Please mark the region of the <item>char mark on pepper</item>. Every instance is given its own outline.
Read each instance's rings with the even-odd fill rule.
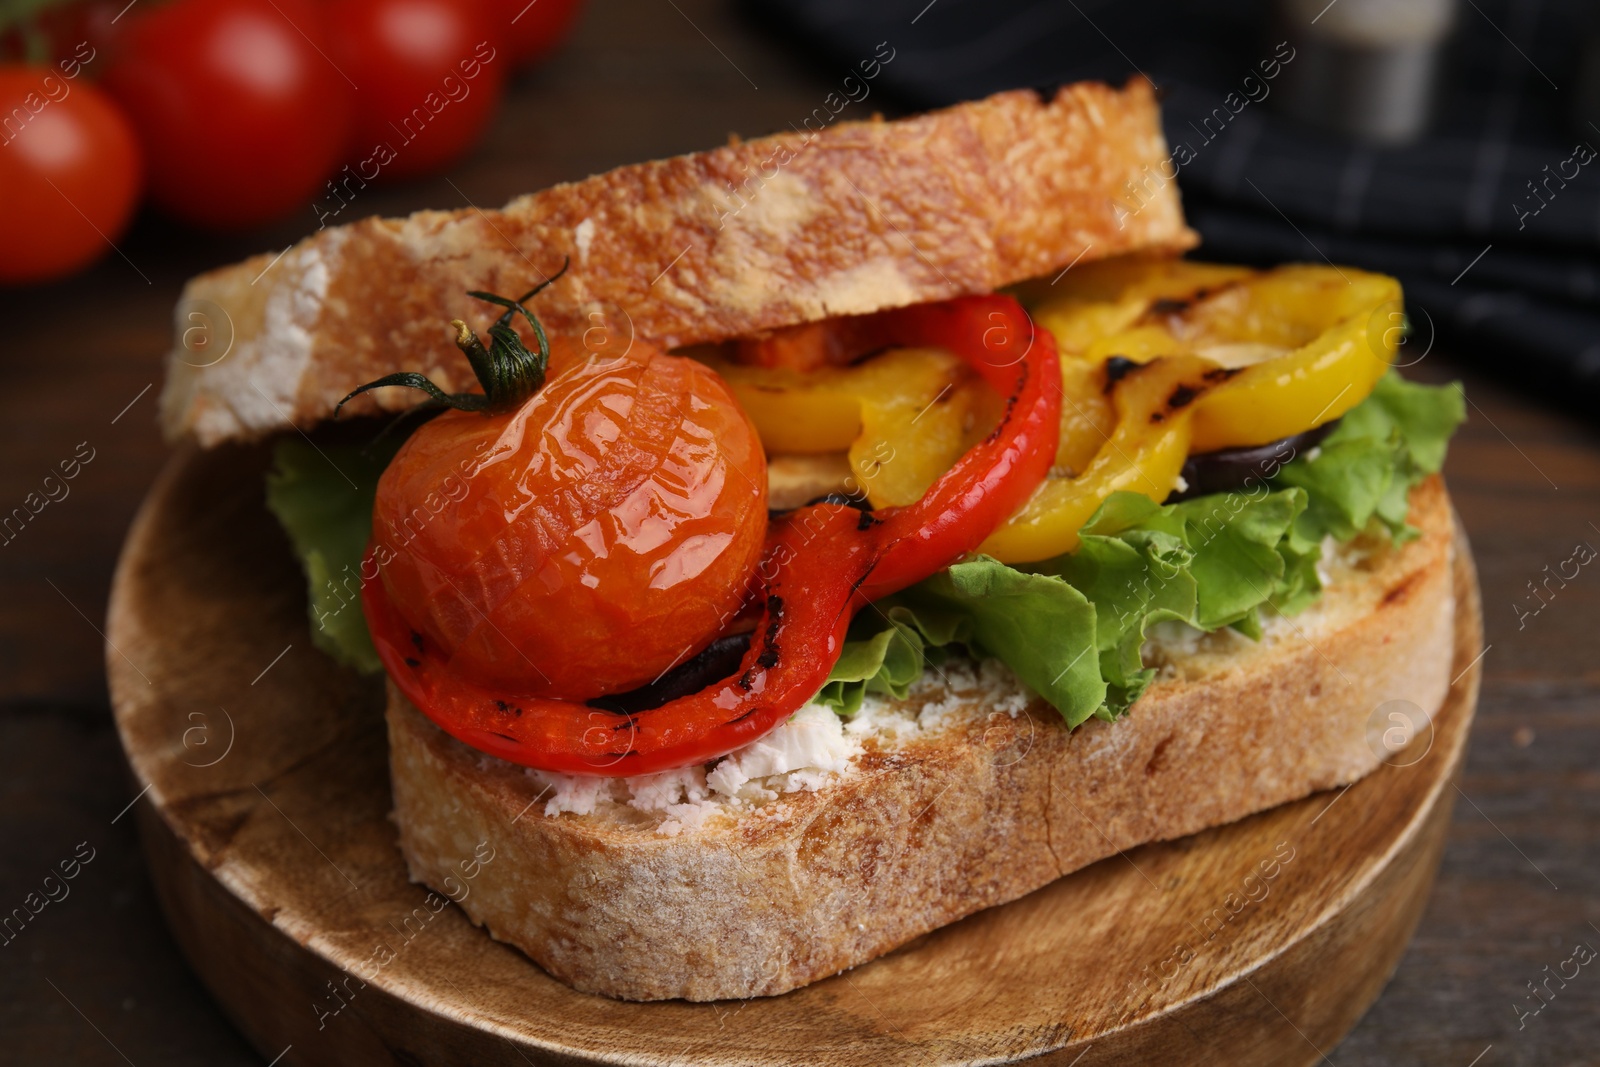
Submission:
[[[1004,410],[996,425],[985,439],[985,444],[990,443],[999,438],[1013,418],[1020,394],[1027,384],[1029,373],[1028,365],[1024,364],[1018,377],[1017,384],[1014,390],[1006,399]]]
[[[784,599],[780,596],[774,595],[768,598],[767,605],[770,622],[763,636],[763,648],[756,661],[757,665],[764,669],[771,670],[777,666],[780,658],[780,650],[778,640],[778,631],[782,623],[784,611]],[[747,670],[740,678],[740,686],[748,691],[750,685],[751,671]]]
[[[1180,383],[1173,391],[1167,401],[1168,410],[1175,410],[1186,406],[1195,400],[1200,395],[1200,391],[1189,385]]]
[[[1141,365],[1123,355],[1113,355],[1106,360],[1104,365],[1106,382],[1102,392],[1109,394],[1117,383]]]

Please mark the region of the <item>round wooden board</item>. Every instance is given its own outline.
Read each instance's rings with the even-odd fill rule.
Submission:
[[[175,456],[149,495],[125,545],[110,604],[108,666],[118,725],[139,788],[148,788],[137,810],[153,877],[171,928],[196,970],[266,1059],[286,1064],[984,1064],[1020,1061],[1094,1067],[1172,1062],[1277,1065],[1317,1062],[1349,1030],[1389,977],[1421,912],[1439,860],[1477,693],[1481,621],[1476,582],[1464,538],[1458,551],[1456,681],[1423,756],[1420,741],[1364,780],[1206,832],[1109,858],[1016,901],[931,933],[872,963],[779,997],[722,1003],[623,1003],[571,991],[449,907],[423,922],[425,890],[408,882],[391,822],[380,685],[343,671],[309,645],[301,576],[261,499],[266,450],[233,447]]]

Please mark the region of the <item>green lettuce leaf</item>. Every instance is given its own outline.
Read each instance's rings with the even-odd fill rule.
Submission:
[[[371,517],[378,479],[404,439],[394,436],[364,444],[323,444],[320,449],[301,437],[284,437],[277,442],[266,488],[266,503],[287,533],[306,574],[312,638],[314,645],[345,665],[369,674],[382,670],[359,603],[361,562],[371,534]]]
[[[849,715],[858,709],[866,693],[900,696],[922,675],[922,656],[957,643],[976,656],[1001,658],[1028,686],[1055,706],[1073,727],[1095,714],[1113,720],[1137,700],[1154,676],[1139,657],[1150,625],[1168,618],[1208,630],[1231,626],[1257,633],[1256,611],[1284,589],[1288,575],[1298,588],[1306,582],[1302,561],[1287,552],[1284,539],[1306,501],[1302,490],[1265,491],[1254,498],[1242,493],[1200,498],[1180,505],[1159,506],[1140,494],[1114,493],[1083,528],[1079,550],[1024,570],[984,557],[955,565],[859,615],[839,664],[818,699]]]
[[[1409,383],[1392,371],[1379,381],[1369,398],[1348,413],[1311,458],[1302,458],[1286,465],[1275,480],[1276,484],[1302,487],[1311,503],[1296,523],[1295,535],[1298,547],[1320,543],[1325,535],[1344,542],[1362,532],[1376,517],[1396,540],[1407,540],[1417,532],[1406,524],[1409,490],[1421,479],[1441,469],[1450,436],[1465,417],[1464,395],[1459,383],[1438,387]]]
[[[863,612],[866,622],[901,619],[896,628],[914,627],[926,637],[948,635],[943,644],[961,644],[977,655],[1002,657],[1028,686],[1063,708],[1088,708],[1084,718],[1105,700],[1106,685],[1095,657],[1094,607],[1083,593],[1055,575],[1022,572],[985,556],[957,564],[878,605],[883,613]],[[895,680],[903,687],[915,680],[902,673]],[[856,663],[856,674],[865,673],[865,663]],[[827,689],[820,699],[831,702]]]
[[[945,656],[944,647],[956,641],[958,613],[930,610],[920,615],[903,606],[879,603],[872,625],[864,625],[861,617],[854,621],[849,638],[818,699],[851,716],[858,711],[866,693],[904,699],[912,683],[922,676],[925,662],[937,666]]]

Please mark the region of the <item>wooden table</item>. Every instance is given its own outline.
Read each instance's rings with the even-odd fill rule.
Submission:
[[[0,1061],[22,1063],[230,1065],[260,1062],[209,1000],[173,947],[151,895],[126,809],[134,799],[110,725],[99,630],[115,555],[134,509],[167,453],[153,423],[172,305],[187,275],[265,248],[282,248],[315,226],[311,210],[271,232],[238,239],[199,238],[148,217],[87,275],[49,288],[1,292],[0,510],[21,504],[63,460],[92,455],[66,489],[0,550],[0,913],[19,905],[61,861],[92,855],[54,901],[0,951]],[[1384,996],[1341,1047],[1322,1051],[1337,1065],[1405,1063],[1455,1067],[1594,1062],[1600,1043],[1600,963],[1543,986],[1582,942],[1600,951],[1600,722],[1596,722],[1600,575],[1588,567],[1538,602],[1529,590],[1585,542],[1600,547],[1600,440],[1579,422],[1536,406],[1433,353],[1409,373],[1427,378],[1465,377],[1472,413],[1453,449],[1446,473],[1478,556],[1489,641],[1481,710],[1440,879],[1415,941]],[[516,194],[620,164],[786,127],[821,101],[835,72],[807,67],[714,0],[595,0],[573,43],[547,66],[520,78],[482,149],[449,176],[363,195],[359,210],[394,215],[418,208],[499,204]]]

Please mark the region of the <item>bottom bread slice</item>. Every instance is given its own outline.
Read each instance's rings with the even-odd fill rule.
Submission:
[[[1404,699],[1431,716],[1446,697],[1453,649],[1452,514],[1437,477],[1413,491],[1411,521],[1422,535],[1399,548],[1358,544],[1328,555],[1326,592],[1316,606],[1291,619],[1269,618],[1260,643],[1233,634],[1166,631],[1145,648],[1159,678],[1121,721],[1091,721],[1074,732],[994,665],[931,673],[906,702],[877,702],[846,728],[827,718],[822,766],[797,769],[770,752],[646,783],[571,779],[533,772],[481,754],[446,736],[390,687],[388,718],[396,823],[412,879],[449,893],[458,866],[487,841],[495,858],[482,866],[461,906],[472,919],[576,989],[628,999],[725,999],[777,994],[850,968],[975,911],[1009,901],[1117,851],[1196,832],[1363,776],[1377,766],[1384,751],[1369,742],[1369,721],[1380,704]]]

